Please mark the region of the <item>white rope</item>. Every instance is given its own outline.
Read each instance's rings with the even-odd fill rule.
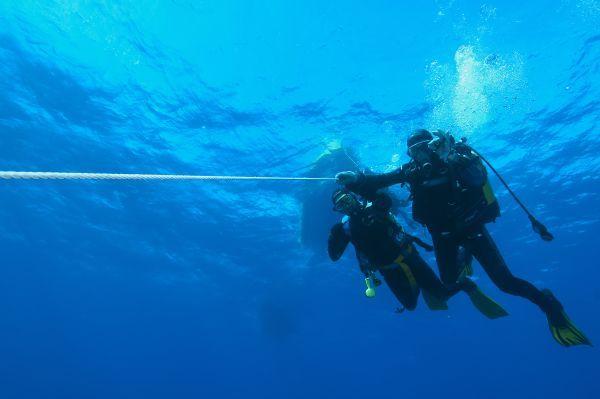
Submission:
[[[336,178],[327,178],[321,177],[317,178],[303,177],[282,177],[260,176],[214,176],[192,175],[151,174],[127,174],[105,173],[80,173],[58,172],[33,172],[11,171],[0,171],[0,179],[12,180],[13,179],[38,179],[61,180],[260,180],[283,181],[332,181]]]

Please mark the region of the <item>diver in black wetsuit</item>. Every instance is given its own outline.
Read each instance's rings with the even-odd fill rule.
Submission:
[[[326,244],[330,226],[339,220],[339,216],[328,207],[332,192],[337,188],[337,183],[330,181],[314,182],[310,181],[299,194],[302,208],[301,209],[300,238],[302,245],[312,251],[314,256],[312,263],[326,254]],[[350,147],[335,143],[330,143],[327,149],[311,166],[302,176],[307,177],[332,176],[340,170],[360,170],[360,158]],[[409,200],[402,200],[392,193],[390,193],[393,202],[392,211],[404,226],[415,228],[416,224],[410,217],[408,210]]]
[[[346,215],[343,220],[332,227],[328,242],[329,257],[335,262],[339,259],[350,241],[354,246],[361,270],[366,276],[367,296],[374,296],[374,286],[379,281],[374,278],[374,271],[379,271],[397,299],[401,302],[405,309],[412,310],[416,308],[418,297],[422,289],[427,304],[433,310],[447,309],[446,300],[460,290],[464,290],[469,296],[474,305],[486,316],[492,319],[508,315],[505,310],[479,290],[475,283],[465,276],[461,277],[451,288],[445,286],[418,253],[413,242],[432,250],[430,246],[404,232],[390,211],[391,199],[387,194],[379,192],[374,195],[371,203],[362,202],[353,194],[345,190],[336,190],[333,196],[334,209]],[[459,261],[464,265],[464,260]]]
[[[450,286],[456,283],[461,270],[457,260],[458,248],[462,246],[472,253],[493,281],[502,291],[523,297],[538,305],[546,313],[553,338],[563,346],[591,344],[581,331],[570,321],[561,304],[549,290],[540,290],[527,281],[516,277],[511,273],[484,224],[494,221],[500,215],[499,206],[487,178],[487,171],[478,154],[463,141],[456,142],[450,134],[438,131],[433,134],[426,130],[417,130],[409,136],[407,144],[411,161],[393,172],[376,175],[367,175],[351,172],[342,172],[336,176],[338,181],[349,189],[368,198],[378,189],[396,184],[409,184],[413,201],[413,218],[427,227],[432,237],[441,278],[444,283]],[[543,225],[534,223],[534,228]]]

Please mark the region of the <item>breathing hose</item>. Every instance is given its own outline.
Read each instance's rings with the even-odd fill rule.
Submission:
[[[548,228],[537,219],[522,202],[518,196],[513,191],[505,180],[501,175],[488,160],[477,151],[470,147],[469,146],[470,150],[474,153],[485,162],[498,178],[521,208],[527,215],[532,225],[533,230],[545,241],[552,241],[554,238],[553,234],[548,230]]]

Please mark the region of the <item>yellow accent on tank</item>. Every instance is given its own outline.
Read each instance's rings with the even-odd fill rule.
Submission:
[[[494,194],[493,190],[489,182],[490,181],[486,181],[482,189],[486,201],[488,205],[492,204],[492,203],[496,202],[496,198]]]

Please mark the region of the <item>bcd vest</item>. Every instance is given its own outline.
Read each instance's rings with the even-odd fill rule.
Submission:
[[[437,165],[428,176],[422,176],[417,169],[411,185],[413,204],[413,219],[427,226],[430,230],[439,231],[461,231],[471,226],[494,221],[500,214],[500,209],[487,177],[487,171],[478,157],[465,158],[460,165]]]
[[[373,265],[382,266],[392,263],[399,255],[404,246],[408,245],[408,238],[390,213],[384,214],[367,208],[356,215],[351,216],[349,221],[351,237],[351,241],[355,248],[366,256]]]

